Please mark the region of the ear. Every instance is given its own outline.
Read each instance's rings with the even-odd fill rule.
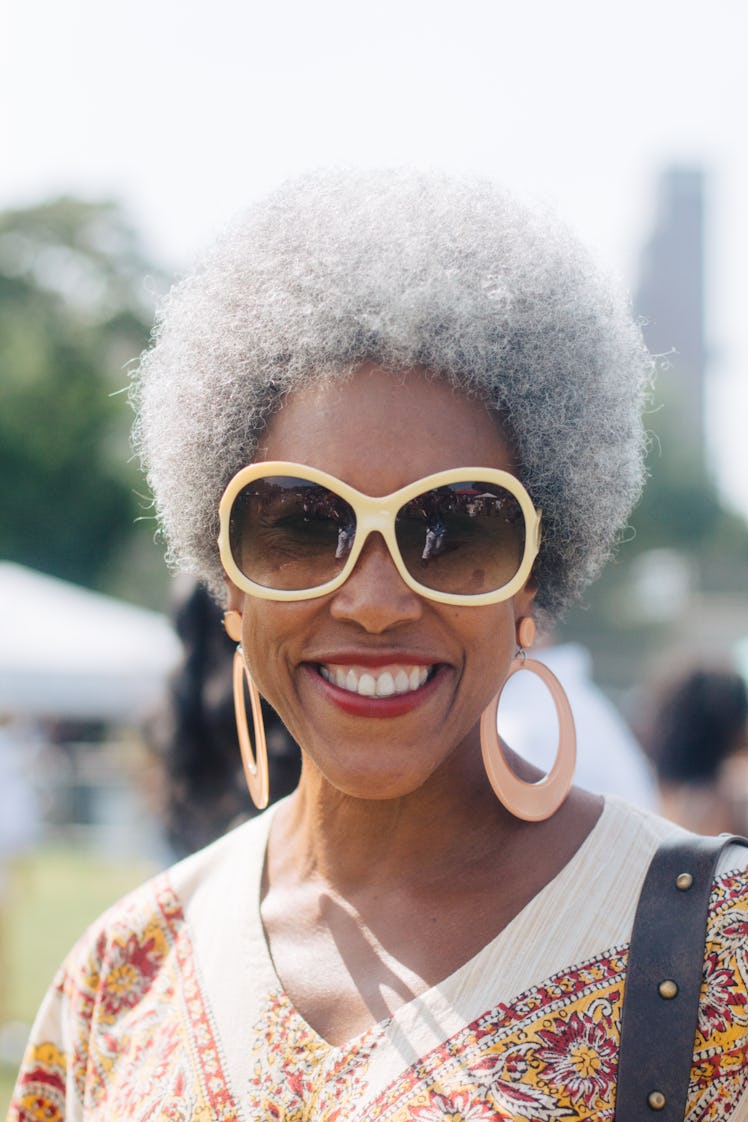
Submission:
[[[237,643],[241,643],[242,617],[242,611],[244,604],[244,594],[227,578],[226,583],[226,610],[224,614],[224,627],[229,637]]]

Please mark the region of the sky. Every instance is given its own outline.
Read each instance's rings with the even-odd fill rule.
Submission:
[[[26,205],[62,192],[121,199],[151,252],[170,269],[181,270],[233,214],[289,175],[318,166],[411,164],[487,174],[521,193],[548,201],[627,287],[635,286],[638,254],[652,227],[657,177],[667,165],[702,166],[708,177],[707,318],[712,361],[707,422],[713,466],[726,502],[748,513],[748,314],[748,147],[745,136],[748,78],[744,48],[748,23],[743,0],[563,0],[452,0],[379,0],[373,4],[343,0],[71,0],[0,0],[0,207]]]

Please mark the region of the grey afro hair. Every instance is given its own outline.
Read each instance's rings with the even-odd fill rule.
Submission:
[[[134,377],[135,445],[145,468],[173,563],[200,576],[220,599],[224,580],[216,546],[218,501],[230,477],[253,458],[259,436],[285,394],[317,378],[343,377],[365,361],[397,371],[419,364],[494,408],[518,458],[518,473],[542,513],[543,541],[536,566],[538,610],[550,622],[574,602],[608,557],[640,493],[645,442],[640,417],[653,366],[625,301],[573,236],[541,208],[528,208],[491,182],[404,170],[320,172],[289,181],[231,225],[195,269],[173,288],[159,315],[151,344]]]

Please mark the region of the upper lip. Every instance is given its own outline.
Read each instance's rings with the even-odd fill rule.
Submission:
[[[427,666],[442,664],[443,660],[419,652],[391,649],[387,651],[358,650],[340,651],[325,653],[303,660],[315,664],[357,666],[375,668],[397,664]]]

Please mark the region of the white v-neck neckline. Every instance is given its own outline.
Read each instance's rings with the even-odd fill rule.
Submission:
[[[472,956],[439,982],[433,984],[403,1003],[387,1017],[372,1023],[340,1044],[332,1044],[309,1023],[292,1000],[275,965],[261,916],[261,892],[272,822],[268,820],[263,841],[263,856],[253,888],[255,911],[253,925],[260,937],[253,942],[258,950],[261,942],[262,972],[272,984],[272,991],[278,995],[291,1016],[298,1021],[305,1034],[333,1053],[343,1054],[359,1049],[364,1041],[393,1029],[401,1021],[411,1021],[414,1013],[419,1017],[427,1015],[429,1010],[440,1009],[450,994],[457,994],[464,988],[463,981],[482,969],[487,959],[501,960],[513,941],[517,929],[532,926],[533,919],[547,909],[550,901],[558,899],[559,907],[570,906],[571,892],[567,890],[574,884],[576,867],[584,863],[586,854],[596,846],[598,834],[605,829],[604,819],[610,816],[607,799],[595,824],[565,866],[532,897],[509,923]]]
[[[407,1066],[494,1008],[510,1005],[533,987],[627,939],[645,869],[660,833],[674,828],[609,796],[595,825],[570,860],[489,943],[447,977],[399,1007],[391,1016],[372,1024],[340,1045],[331,1045],[304,1018],[289,997],[276,970],[261,922],[261,887],[270,831],[278,803],[218,843],[215,856],[194,866],[186,884],[186,914],[193,940],[197,972],[225,1060],[230,1083],[243,1101],[254,1040],[283,1021],[284,1030],[334,1066],[367,1050],[373,1063],[370,1074],[375,1080],[389,1067],[385,1058],[395,1052]]]

